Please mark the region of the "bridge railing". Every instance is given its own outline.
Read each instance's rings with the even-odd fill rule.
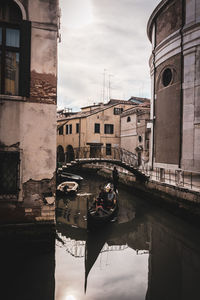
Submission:
[[[136,154],[122,148],[116,147],[101,147],[97,148],[89,147],[82,147],[78,148],[74,148],[74,159],[98,159],[115,160],[120,161],[134,167],[138,167],[138,159],[136,155]]]

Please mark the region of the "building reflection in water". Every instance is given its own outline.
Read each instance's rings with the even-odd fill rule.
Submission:
[[[80,195],[75,199],[68,201],[65,199],[61,199],[58,204],[57,223],[57,229],[56,272],[56,300],[64,299],[68,296],[72,296],[76,299],[132,299],[133,295],[137,296],[137,293],[145,297],[147,289],[148,269],[148,252],[150,240],[146,223],[143,217],[139,216],[136,217],[135,208],[129,203],[121,207],[118,222],[112,224],[102,231],[93,234],[86,231],[86,200]],[[140,283],[137,287],[137,283],[134,270],[140,277]],[[121,282],[125,284],[118,284]],[[114,292],[114,286],[116,287]]]
[[[132,196],[125,193],[119,220],[98,234],[88,234],[85,229],[85,219],[84,202],[71,204],[70,211],[71,216],[77,215],[70,220],[76,220],[69,225],[69,220],[65,220],[66,216],[65,211],[69,207],[67,206],[59,212],[57,229],[60,240],[57,240],[57,246],[56,291],[56,300],[62,300],[64,296],[72,295],[77,299],[87,299],[91,300],[98,299],[136,299],[157,300],[164,299],[169,300],[200,299],[199,285],[198,284],[200,276],[200,251],[199,230],[163,211],[148,206],[134,198],[135,205],[131,205],[132,202],[127,197],[131,198]],[[77,206],[83,205],[81,211],[78,211]],[[72,205],[75,212],[73,212]],[[84,288],[86,292],[84,295]]]

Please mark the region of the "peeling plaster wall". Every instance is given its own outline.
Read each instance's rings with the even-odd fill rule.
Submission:
[[[57,47],[58,25],[58,0],[17,0],[15,1],[23,11],[23,19],[31,22],[31,29],[30,82],[30,97],[25,97],[4,95],[0,95],[0,142],[1,150],[10,150],[12,145],[17,144],[14,149],[20,152],[20,177],[18,201],[24,201],[25,207],[31,207],[37,205],[41,208],[44,204],[42,194],[55,192],[56,149],[56,111],[57,89]],[[40,217],[40,208],[36,214],[39,218]]]
[[[19,143],[21,166],[20,179],[21,185],[31,179],[32,180],[39,181],[43,179],[52,179],[54,173],[56,168],[56,122],[55,118],[56,112],[56,105],[50,105],[31,103],[26,103],[18,102],[20,103],[4,101],[1,106],[0,113],[0,131],[1,143],[2,143],[9,147],[14,144]],[[6,130],[5,131],[5,123],[6,124]]]

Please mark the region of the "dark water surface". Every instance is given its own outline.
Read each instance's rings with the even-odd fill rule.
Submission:
[[[128,192],[122,189],[119,190],[120,208],[117,222],[114,223],[96,234],[87,234],[85,229],[86,225],[85,218],[86,196],[80,196],[86,192],[97,194],[100,181],[96,178],[90,177],[81,184],[78,196],[70,202],[60,200],[58,204],[57,227],[58,236],[64,241],[57,241],[56,252],[55,285],[55,300],[80,300],[84,299],[93,300],[107,299],[140,300],[144,299],[159,300],[183,300],[200,299],[200,247],[199,230],[179,219],[143,201],[134,195],[134,191]]]
[[[85,179],[81,184],[78,195],[73,198],[61,198],[57,202],[57,235],[55,251],[46,252],[27,249],[22,247],[16,251],[14,242],[10,245],[1,245],[0,253],[1,295],[0,299],[5,300],[107,300],[195,300],[200,299],[200,230],[164,211],[148,203],[148,199],[144,201],[135,196],[134,191],[119,190],[119,199],[120,206],[118,220],[97,233],[88,233],[86,229],[86,199],[98,194],[98,189],[102,179],[96,177],[83,175]],[[89,192],[93,195],[85,195]]]

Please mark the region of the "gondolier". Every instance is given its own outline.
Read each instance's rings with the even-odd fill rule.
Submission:
[[[107,197],[103,199],[100,196],[100,200],[103,202],[98,205],[99,197],[98,197],[96,202],[96,206],[94,201],[92,205],[88,210],[87,219],[88,230],[89,229],[93,230],[99,228],[113,220],[113,219],[116,215],[118,210],[118,205],[116,197],[117,196],[115,192],[114,193],[112,184],[108,183],[104,188],[105,191],[107,195]]]
[[[119,175],[117,170],[115,166],[112,172],[113,181],[114,189],[115,193],[118,189],[118,187]]]

